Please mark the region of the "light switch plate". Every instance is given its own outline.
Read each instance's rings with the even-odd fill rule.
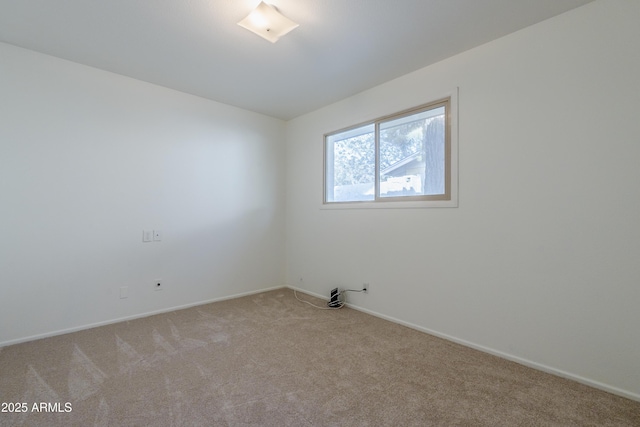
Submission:
[[[143,242],[150,242],[153,240],[153,236],[154,234],[152,230],[143,230]]]
[[[153,230],[153,240],[156,241],[161,241],[162,239],[162,234],[160,230]]]

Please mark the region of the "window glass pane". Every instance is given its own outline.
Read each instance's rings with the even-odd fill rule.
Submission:
[[[370,201],[375,199],[375,126],[371,124],[326,137],[326,168],[325,172],[326,180],[326,191],[325,198],[327,202]]]
[[[441,106],[430,110],[386,121],[380,123],[380,174],[379,178],[380,197],[418,196],[425,195],[440,195],[445,194],[445,107]]]

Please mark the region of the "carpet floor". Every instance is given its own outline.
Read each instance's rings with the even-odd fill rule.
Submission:
[[[319,310],[297,300],[287,288],[0,348],[0,426],[640,426],[640,403],[541,372],[350,309]],[[320,300],[299,293],[299,298],[321,304]]]

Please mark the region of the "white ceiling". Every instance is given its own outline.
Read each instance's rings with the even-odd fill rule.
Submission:
[[[274,45],[237,25],[260,0],[0,0],[0,41],[142,80],[275,117],[288,120],[461,52],[587,3],[593,0],[266,0],[301,25]]]

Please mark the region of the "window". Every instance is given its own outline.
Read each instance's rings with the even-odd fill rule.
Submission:
[[[452,150],[451,97],[348,129],[325,135],[324,205],[356,202],[439,201],[452,201]]]

